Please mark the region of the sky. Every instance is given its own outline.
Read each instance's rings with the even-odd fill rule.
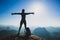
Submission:
[[[11,15],[11,13],[19,13],[20,12],[21,14],[22,9],[25,9],[25,12],[29,13],[30,12],[34,12],[34,15],[27,15],[26,18],[27,26],[31,27],[29,26],[33,26],[37,27],[35,26],[46,27],[51,26],[58,27],[56,26],[60,27],[60,0],[0,0],[0,25],[8,25],[19,26],[21,18],[21,16],[19,15]],[[23,24],[23,26],[24,26],[24,25]]]

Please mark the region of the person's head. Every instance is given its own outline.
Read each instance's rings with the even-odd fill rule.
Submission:
[[[22,13],[26,12],[25,11],[25,9],[22,9]]]

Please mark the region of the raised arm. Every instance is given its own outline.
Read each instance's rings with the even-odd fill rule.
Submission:
[[[21,15],[21,13],[11,13],[11,15]]]
[[[25,13],[26,15],[33,14],[35,14],[33,12],[31,13]]]

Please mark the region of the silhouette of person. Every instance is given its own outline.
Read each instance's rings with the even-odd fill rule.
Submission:
[[[12,15],[21,15],[22,18],[21,19],[20,25],[18,33],[19,35],[23,22],[24,24],[25,30],[26,28],[26,15],[33,14],[35,13],[25,13],[25,11],[26,10],[22,9],[22,13],[12,13]]]

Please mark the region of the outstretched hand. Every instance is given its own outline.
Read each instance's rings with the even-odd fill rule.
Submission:
[[[34,14],[33,12],[32,14]]]
[[[11,15],[14,15],[12,12]]]

